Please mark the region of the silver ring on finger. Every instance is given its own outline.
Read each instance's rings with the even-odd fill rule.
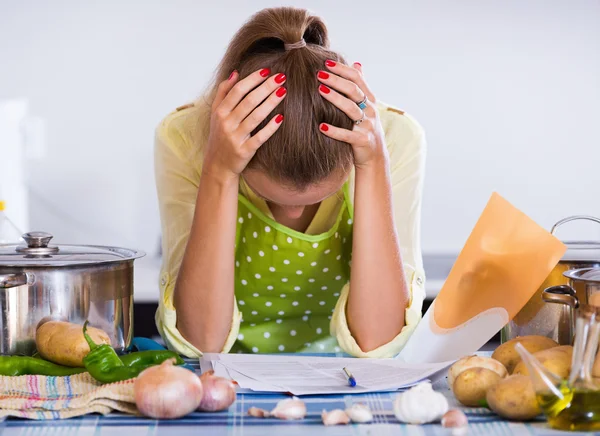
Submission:
[[[356,103],[361,110],[363,110],[367,107],[367,103],[368,99],[366,95],[362,101]]]
[[[365,117],[365,113],[364,111],[360,111],[362,112],[362,115],[360,119],[354,121],[354,124],[357,125],[361,124],[364,121]]]

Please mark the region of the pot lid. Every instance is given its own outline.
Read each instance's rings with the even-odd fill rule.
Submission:
[[[580,268],[582,269],[571,270],[564,272],[563,275],[568,278],[575,281],[579,281],[593,283],[600,283],[600,268]]]
[[[21,267],[50,267],[110,263],[136,259],[145,256],[144,252],[122,248],[103,246],[79,245],[49,245],[52,235],[45,232],[30,232],[21,236],[26,243],[19,245],[12,244],[0,245],[0,266]]]
[[[600,241],[587,240],[583,241],[562,241],[567,246],[567,250],[561,261],[564,262],[577,262],[600,263]],[[600,224],[600,218],[584,215],[573,216],[567,217],[559,221],[552,227],[551,232],[554,235],[558,228],[567,223],[574,221],[582,221],[595,222],[596,224]]]

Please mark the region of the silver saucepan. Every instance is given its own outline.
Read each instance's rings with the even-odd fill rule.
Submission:
[[[600,267],[600,241],[594,240],[583,241],[563,241],[567,247],[566,253],[522,310],[502,329],[501,336],[502,342],[521,336],[530,335],[540,335],[550,337],[562,345],[571,345],[574,333],[575,309],[579,304],[587,304],[587,294],[583,282],[571,280],[565,273],[575,269]],[[589,216],[571,216],[561,220],[552,227],[551,233],[555,234],[559,227],[567,223],[585,220],[600,224],[600,218]],[[543,292],[549,288],[555,288],[548,292]],[[564,303],[562,304],[547,304],[549,303]]]
[[[575,318],[573,311],[579,308],[580,304],[589,303],[598,297],[591,297],[596,294],[600,294],[600,268],[583,268],[564,272],[563,275],[569,280],[569,284],[552,286],[544,290],[542,297],[544,302],[556,304],[565,311],[570,314],[570,317],[565,317],[565,321],[570,324],[564,327],[566,332],[567,326],[572,333],[570,338],[571,344],[574,338],[574,328]],[[584,292],[577,292],[576,288],[581,288],[583,285]]]
[[[35,351],[35,331],[40,324],[50,319],[54,319],[83,324],[88,319],[91,326],[100,328],[108,334],[115,349],[120,353],[129,347],[133,334],[133,260],[145,256],[144,252],[114,247],[75,245],[49,246],[52,235],[42,232],[31,232],[23,235],[26,245],[0,245],[0,303],[1,317],[0,354],[21,355],[32,355]]]

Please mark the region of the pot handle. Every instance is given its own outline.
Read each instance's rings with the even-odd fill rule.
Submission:
[[[22,273],[10,274],[0,275],[0,289],[6,289],[24,285],[28,284],[28,279],[26,273],[20,272]]]
[[[600,224],[600,218],[584,215],[577,215],[568,217],[562,219],[556,223],[554,225],[551,230],[551,234],[554,234],[558,227],[568,222],[576,220],[586,220],[595,222],[599,224]]]
[[[579,301],[575,294],[575,290],[571,286],[567,285],[560,285],[556,286],[553,286],[546,289],[542,292],[542,300],[547,303],[553,303],[566,305],[572,308],[577,309],[579,306]]]

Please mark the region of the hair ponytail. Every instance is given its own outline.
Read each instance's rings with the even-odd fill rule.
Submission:
[[[216,85],[227,78],[233,70],[238,70],[241,79],[261,68],[269,67],[273,73],[285,73],[287,77],[285,85],[288,92],[284,100],[256,130],[261,130],[275,113],[283,113],[285,121],[275,134],[260,148],[248,166],[264,170],[275,180],[293,184],[300,190],[311,184],[321,181],[337,170],[348,170],[353,163],[352,151],[348,144],[328,138],[319,131],[319,123],[324,122],[351,130],[352,122],[345,114],[321,97],[318,92],[319,83],[316,77],[318,70],[325,68],[325,60],[330,59],[343,63],[344,59],[337,53],[330,50],[327,27],[321,18],[303,9],[282,7],[262,10],[251,17],[234,35],[218,68],[213,89],[209,96],[209,103],[213,101]],[[304,40],[306,46],[286,50],[285,44],[294,44]]]

